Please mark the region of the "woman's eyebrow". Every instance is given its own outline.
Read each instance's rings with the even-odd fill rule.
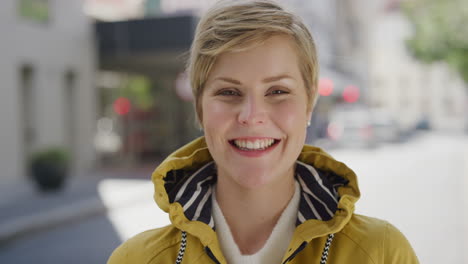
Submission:
[[[288,79],[295,80],[294,78],[289,75],[285,74],[283,74],[276,76],[268,77],[262,80],[263,83],[267,83],[277,81],[284,79]],[[235,79],[227,77],[218,77],[214,79],[214,81],[219,80],[239,85],[241,84],[241,82]]]
[[[262,80],[263,83],[265,83],[277,81],[284,79],[290,79],[295,81],[295,79],[289,75],[285,74],[281,74],[281,75],[269,77]]]
[[[235,84],[240,85],[241,83],[240,81],[227,77],[218,77],[214,79],[214,81],[219,80]]]

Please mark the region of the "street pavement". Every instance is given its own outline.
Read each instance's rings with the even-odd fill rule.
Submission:
[[[27,178],[10,184],[0,185],[0,263],[104,263],[113,248],[120,244],[122,239],[105,215],[115,210],[120,210],[151,198],[152,190],[146,187],[146,192],[142,192],[142,185],[149,186],[149,179],[152,170],[158,164],[135,169],[110,169],[93,171],[85,175],[75,176],[70,179],[64,189],[58,192],[48,193],[38,192]],[[77,257],[69,258],[82,251]],[[114,198],[110,201],[109,196],[113,194]],[[107,251],[97,250],[106,247]]]
[[[433,133],[427,133],[414,138],[407,143],[383,145],[375,149],[337,149],[329,151],[335,158],[344,162],[357,173],[362,195],[355,212],[387,220],[399,228],[406,236],[416,251],[421,263],[427,264],[444,263],[457,264],[468,263],[467,228],[468,199],[465,194],[468,189],[468,137],[460,135],[448,135]],[[87,177],[87,181],[75,181],[62,195],[41,197],[29,190],[20,188],[13,192],[2,189],[0,208],[2,215],[0,219],[0,263],[48,263],[104,263],[115,247],[128,238],[142,231],[163,226],[169,223],[167,215],[160,210],[153,200],[153,186],[149,179],[151,170],[142,170],[137,177],[132,173],[120,173],[115,172]],[[16,218],[25,223],[20,231],[8,236],[2,230],[8,229],[7,223],[15,223]],[[32,227],[27,228],[28,218]],[[37,221],[44,223],[38,225]]]

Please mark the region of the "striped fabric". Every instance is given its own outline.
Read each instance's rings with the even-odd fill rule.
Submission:
[[[204,222],[214,229],[214,222],[211,214],[212,206],[211,201],[212,187],[217,179],[215,163],[211,162],[194,171],[184,170],[185,169],[170,171],[165,178],[165,187],[168,194],[170,203],[178,202],[183,207],[185,216],[190,220]],[[316,219],[324,221],[330,220],[336,212],[339,198],[337,191],[338,187],[348,184],[347,180],[335,174],[318,170],[310,165],[297,161],[296,164],[296,178],[301,188],[301,196],[296,224],[297,226],[310,219]]]

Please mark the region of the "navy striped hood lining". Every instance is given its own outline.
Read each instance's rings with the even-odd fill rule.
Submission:
[[[192,221],[200,221],[208,225],[214,229],[214,223],[211,213],[212,208],[211,197],[213,185],[217,182],[216,164],[212,161],[195,170],[190,170],[182,169],[169,171],[164,179],[165,183],[165,188],[169,198],[170,203],[178,202],[183,208],[186,218]],[[340,198],[337,191],[339,187],[347,185],[349,181],[342,177],[332,172],[319,170],[310,165],[296,160],[296,179],[299,183],[301,190],[301,195],[296,224],[297,226],[308,220],[315,219],[325,221],[332,219],[337,209],[338,202]]]

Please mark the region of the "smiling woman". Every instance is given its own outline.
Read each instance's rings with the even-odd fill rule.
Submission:
[[[159,206],[169,214],[172,224],[166,227],[148,231],[138,235],[121,245],[111,256],[109,263],[358,263],[419,263],[406,238],[388,222],[354,214],[354,206],[360,195],[356,177],[353,171],[318,148],[305,145],[306,130],[317,96],[317,60],[314,42],[308,30],[299,18],[276,3],[268,0],[239,1],[219,1],[200,20],[195,35],[188,68],[195,101],[196,114],[205,135],[171,154],[151,175],[155,186],[155,199]]]

